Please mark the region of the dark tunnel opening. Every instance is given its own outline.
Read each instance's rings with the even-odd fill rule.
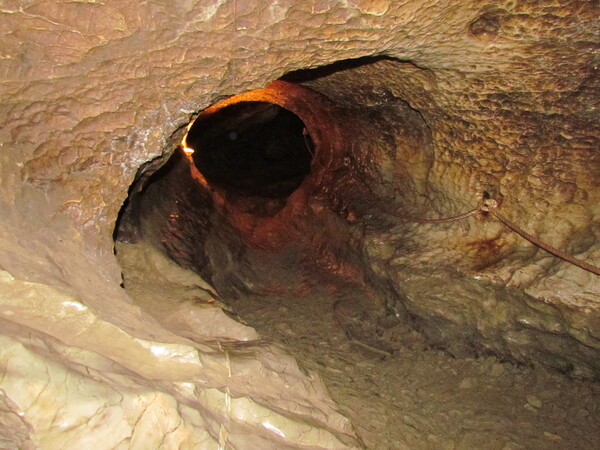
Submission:
[[[341,321],[374,346],[389,349],[397,345],[395,338],[387,342],[388,328],[395,328],[401,334],[415,325],[400,304],[397,308],[396,292],[371,271],[363,244],[365,227],[378,228],[387,226],[373,216],[380,213],[381,204],[392,205],[398,192],[407,198],[420,190],[431,164],[430,135],[421,115],[378,83],[372,89],[364,74],[382,64],[383,71],[392,69],[401,62],[379,57],[345,61],[312,71],[292,72],[260,89],[225,98],[201,111],[187,127],[174,134],[170,145],[181,145],[166,163],[164,159],[152,163],[130,191],[130,197],[115,234],[117,239],[148,244],[160,250],[174,262],[201,275],[229,305],[242,305],[238,300],[249,295],[270,296],[276,292],[301,298],[311,291],[333,293],[333,297],[352,295],[351,308],[336,306],[331,308]],[[359,315],[366,322],[355,329],[353,323]],[[383,170],[396,172],[392,183]],[[349,103],[355,94],[359,102]],[[330,83],[330,76],[341,78]]]
[[[200,111],[187,128],[174,135],[170,145],[181,144],[166,164],[156,161],[131,192],[129,206],[121,225],[121,236],[133,236],[130,242],[157,249],[174,262],[199,274],[223,303],[251,325],[261,326],[255,315],[257,301],[273,305],[285,302],[302,316],[319,323],[315,328],[325,333],[333,326],[342,326],[338,332],[366,345],[377,354],[389,355],[404,345],[422,345],[413,320],[396,300],[395,290],[371,271],[363,244],[366,227],[385,227],[373,218],[383,203],[392,204],[397,191],[407,195],[419,189],[419,180],[413,182],[411,176],[427,173],[431,157],[427,147],[430,137],[424,121],[404,101],[377,87],[371,90],[361,72],[371,65],[391,62],[377,58],[346,62],[314,72],[290,73],[290,80],[275,80],[263,88],[228,97]],[[394,186],[383,178],[382,167],[398,172]],[[290,81],[295,77],[310,79],[312,74],[317,81],[314,86]],[[343,78],[331,85],[326,81],[331,74],[341,74]],[[359,93],[356,104],[339,99],[347,95],[349,101],[354,93]],[[414,170],[410,177],[404,166],[410,164]],[[349,92],[342,90],[347,80]],[[304,318],[297,325],[304,326]]]
[[[246,101],[226,106],[205,117],[198,118],[191,127],[185,139],[186,148],[193,151],[193,162],[209,184],[219,187],[233,195],[272,198],[285,198],[297,189],[310,171],[314,148],[314,144],[302,120],[292,112],[278,105],[266,102],[254,101]]]

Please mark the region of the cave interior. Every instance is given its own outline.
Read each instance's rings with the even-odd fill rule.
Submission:
[[[600,440],[600,50],[600,9],[596,1],[492,2],[407,1],[289,2],[43,2],[8,2],[1,8],[0,81],[0,187],[0,448],[215,448],[570,449],[596,449]]]
[[[491,198],[503,201],[502,186],[482,179],[474,196],[438,174],[428,109],[418,110],[399,94],[407,80],[397,81],[397,73],[409,73],[417,79],[430,76],[412,63],[385,58],[367,58],[289,74],[261,89],[221,99],[195,115],[189,124],[174,133],[165,157],[142,167],[121,214],[115,234],[118,258],[132,246],[148,245],[182,267],[192,270],[208,283],[207,299],[216,301],[238,321],[255,327],[261,335],[283,344],[308,367],[319,357],[304,348],[303,335],[338,346],[343,339],[348,351],[378,359],[393,359],[424,353],[482,364],[490,358],[515,370],[548,370],[549,376],[596,379],[599,368],[597,349],[556,325],[560,309],[532,306],[537,300],[517,290],[498,285],[493,274],[500,268],[524,263],[525,259],[548,257],[495,218],[482,205]],[[145,308],[159,320],[170,308],[146,303]],[[286,333],[273,331],[296,316],[298,322],[287,326]],[[457,163],[459,171],[473,171],[463,160]],[[464,300],[473,299],[483,305],[478,311]],[[435,298],[431,303],[419,304],[419,295]],[[128,290],[127,262],[123,262],[125,286]],[[401,273],[401,282],[389,273]],[[326,364],[339,365],[334,358]]]

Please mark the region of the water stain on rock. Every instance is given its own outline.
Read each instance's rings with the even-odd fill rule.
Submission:
[[[504,256],[501,250],[506,244],[506,240],[499,234],[491,238],[472,241],[467,244],[468,248],[468,252],[473,262],[472,270],[481,271],[499,262]]]

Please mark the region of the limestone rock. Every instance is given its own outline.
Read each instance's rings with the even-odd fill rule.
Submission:
[[[227,327],[196,335],[192,331],[199,316],[160,321],[138,306],[121,287],[121,270],[113,253],[113,235],[119,212],[139,169],[167,159],[193,115],[220,98],[261,87],[287,73],[360,57],[387,56],[351,73],[342,71],[304,82],[340,106],[380,106],[395,101],[412,127],[390,130],[383,113],[373,123],[387,134],[388,147],[408,157],[406,165],[394,166],[384,153],[368,167],[374,194],[404,215],[448,216],[476,206],[485,191],[502,201],[502,211],[526,230],[599,266],[600,214],[599,5],[592,1],[527,2],[367,1],[215,1],[94,2],[6,0],[0,10],[0,338],[0,446],[7,448],[174,448],[183,447],[288,448],[340,448],[361,446],[348,420],[340,414],[317,377],[304,373],[284,351],[253,341],[254,333],[220,314],[218,320],[238,331],[221,343]],[[393,285],[394,303],[431,326],[429,338],[443,340],[458,329],[499,351],[528,358],[548,354],[581,376],[599,376],[585,358],[597,358],[600,347],[600,294],[598,278],[540,252],[497,223],[481,218],[463,227],[387,226],[384,208],[361,243],[356,246],[378,285]],[[322,263],[351,278],[354,259],[341,263],[324,248]],[[363,220],[345,206],[344,221]],[[452,288],[430,291],[431,279]],[[372,130],[356,130],[369,140]],[[420,170],[411,176],[411,163]]]

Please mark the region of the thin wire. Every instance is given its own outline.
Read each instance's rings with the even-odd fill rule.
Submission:
[[[485,199],[477,208],[459,215],[445,218],[431,219],[426,219],[408,218],[409,221],[420,223],[447,223],[462,220],[481,211],[488,212],[510,229],[536,246],[555,256],[580,268],[600,276],[600,268],[576,257],[566,252],[556,248],[544,242],[532,234],[528,233],[511,221],[507,219],[502,215],[497,212],[498,204],[496,200],[492,199]]]
[[[498,205],[496,201],[492,199],[484,200],[482,207],[482,210],[489,212],[506,226],[533,244],[546,251],[564,260],[585,270],[600,276],[600,267],[595,266],[577,258],[570,254],[545,243],[538,238],[528,233],[506,218],[497,212]]]
[[[481,210],[481,206],[479,206],[472,210],[462,214],[455,216],[445,218],[431,219],[427,219],[407,218],[407,220],[419,223],[447,223],[461,220],[477,213]]]

